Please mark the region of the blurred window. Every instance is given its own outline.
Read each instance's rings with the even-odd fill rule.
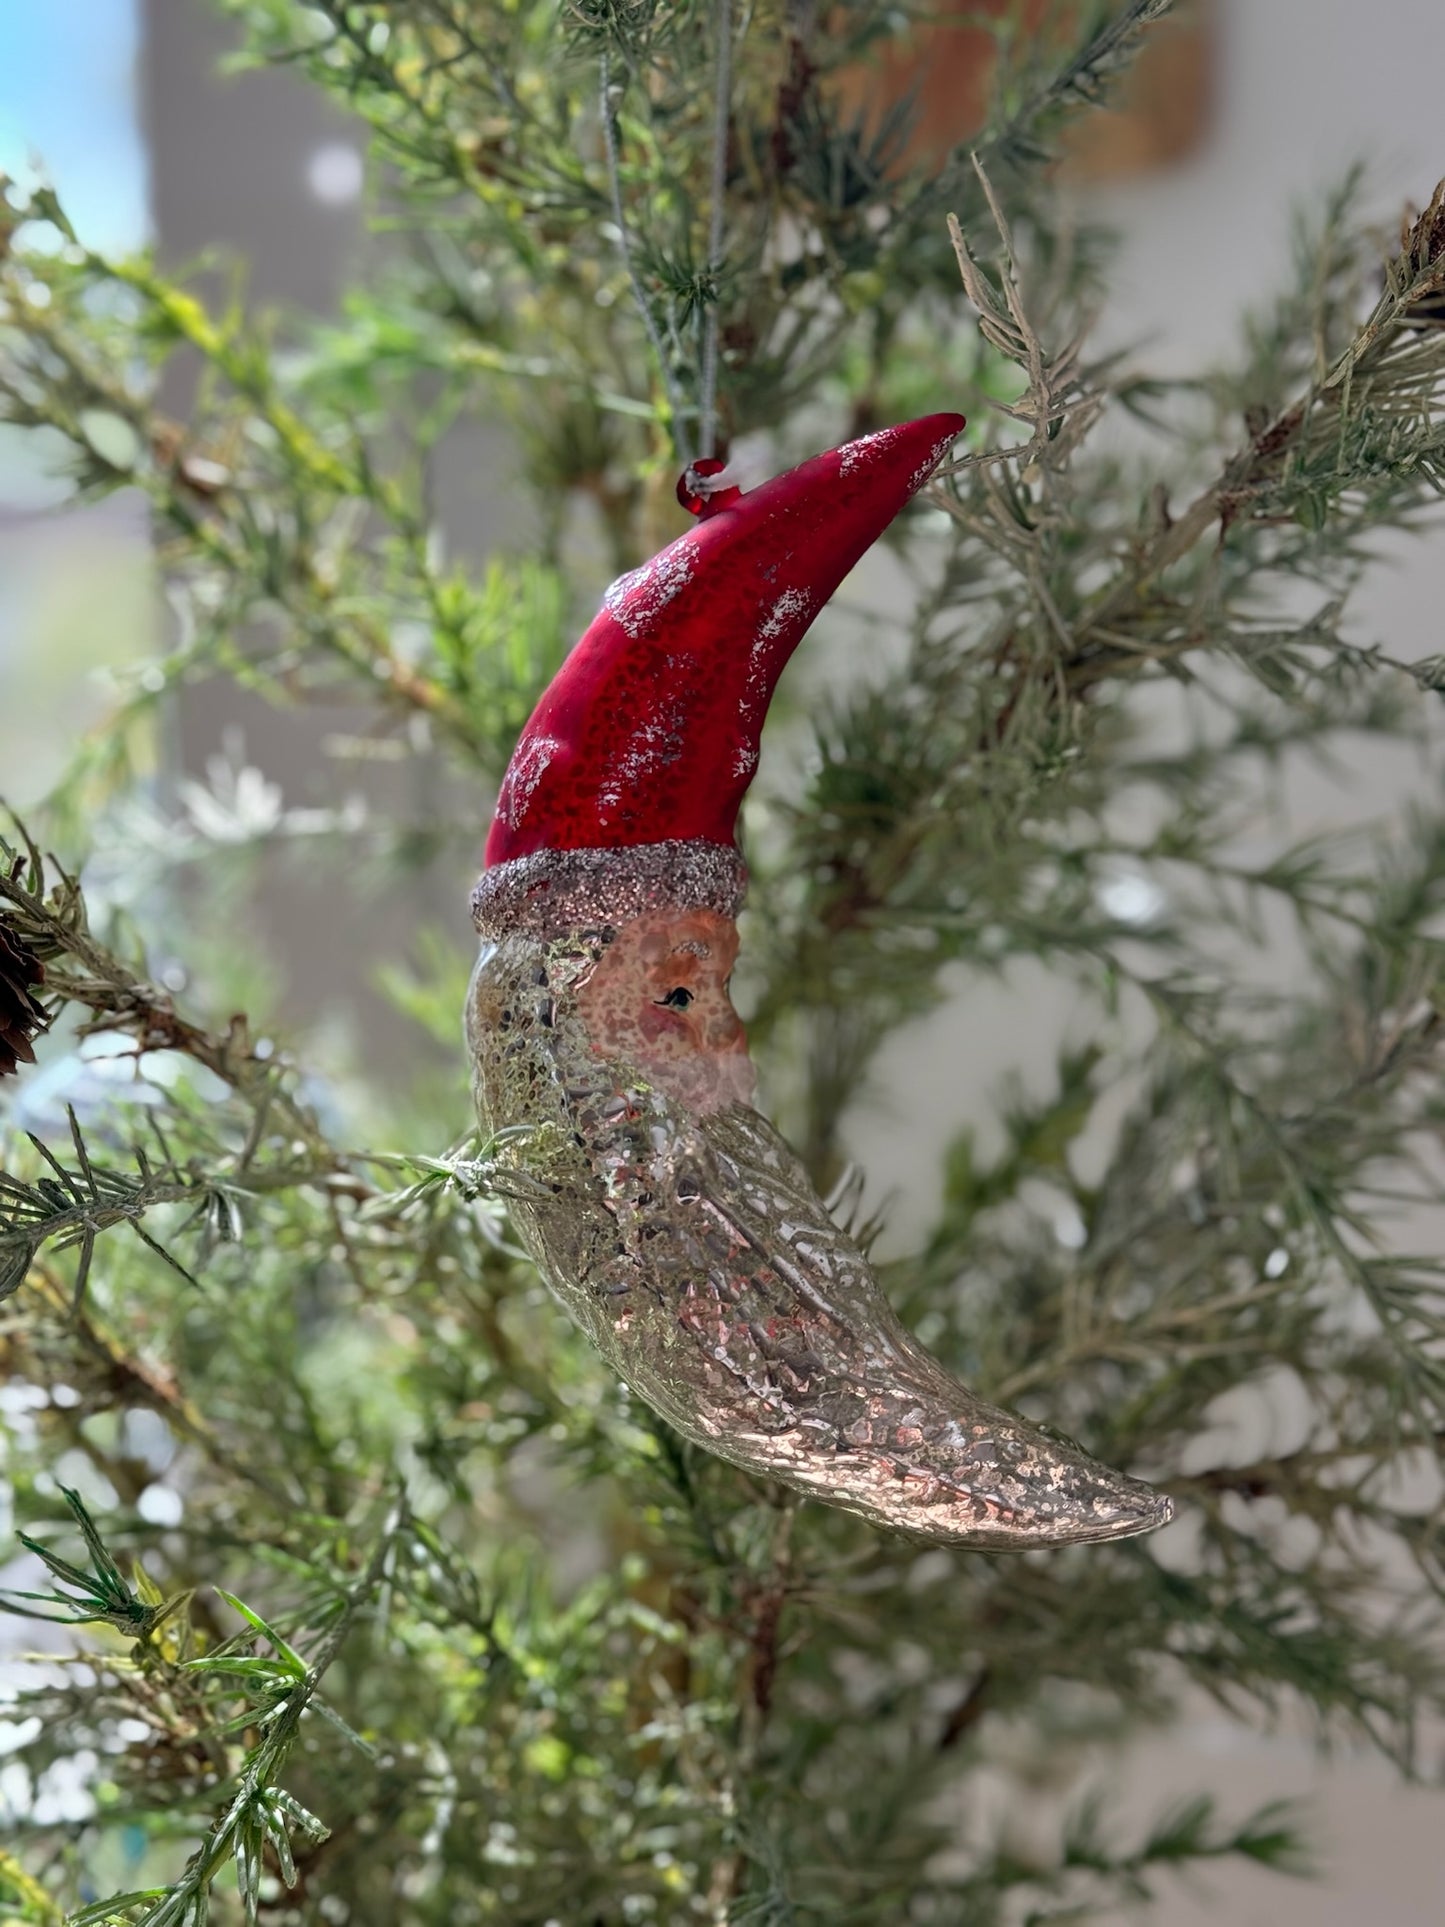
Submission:
[[[79,733],[103,713],[106,697],[93,672],[143,649],[152,620],[146,523],[138,498],[117,497],[79,515],[50,513],[67,492],[63,476],[48,471],[42,437],[0,427],[0,791],[19,804],[32,799],[58,776]],[[123,253],[142,245],[149,231],[147,161],[138,112],[140,0],[48,0],[6,7],[0,75],[0,170],[26,188],[42,174],[56,187],[83,241],[101,251]]]
[[[87,243],[106,251],[138,247],[148,232],[146,160],[136,97],[139,25],[138,0],[48,0],[42,5],[17,5],[6,10],[3,59],[0,63],[0,169],[24,183],[33,179],[37,158],[62,195],[73,220]]]

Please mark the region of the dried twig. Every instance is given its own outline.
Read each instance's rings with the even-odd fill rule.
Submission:
[[[1031,428],[1030,440],[1022,446],[963,456],[949,465],[944,474],[1006,459],[1027,470],[1038,461],[1066,419],[1077,416],[1077,430],[1081,434],[1099,413],[1099,397],[1079,387],[1079,358],[1083,336],[1078,336],[1056,356],[1050,358],[1030,320],[1018,286],[1015,249],[1010,228],[979,155],[973,155],[973,166],[997,229],[1002,251],[999,273],[1002,305],[969,249],[956,214],[949,213],[947,223],[965,291],[980,316],[980,330],[988,343],[1025,371],[1029,385],[1017,403],[992,402],[992,407]]]

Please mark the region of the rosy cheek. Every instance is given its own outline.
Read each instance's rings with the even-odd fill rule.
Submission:
[[[699,1013],[700,1019],[697,1029],[699,1047],[710,1052],[726,1052],[734,1048],[736,1039],[740,1035],[741,1027],[734,1018],[730,1021],[726,1014],[711,1012],[705,1014]]]
[[[638,1029],[643,1038],[650,1042],[690,1036],[691,1028],[684,1017],[676,1009],[650,1004],[643,1007],[638,1022]]]

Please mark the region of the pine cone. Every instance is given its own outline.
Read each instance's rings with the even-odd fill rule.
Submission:
[[[1445,262],[1445,180],[1436,189],[1426,210],[1412,221],[1413,209],[1407,210],[1401,229],[1401,251],[1406,265],[1416,276]],[[1445,325],[1445,288],[1425,293],[1405,309],[1403,319],[1417,330]]]
[[[4,921],[0,921],[0,1077],[15,1074],[19,1062],[34,1063],[31,1039],[48,1026],[49,1019],[43,1007],[32,993],[30,986],[42,983],[45,975],[43,964]]]

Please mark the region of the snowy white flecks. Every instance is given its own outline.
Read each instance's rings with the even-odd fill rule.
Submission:
[[[873,464],[896,440],[900,432],[899,427],[889,427],[844,445],[840,450],[839,474],[846,477],[859,469]]]
[[[940,438],[934,445],[925,459],[914,472],[908,482],[908,491],[910,495],[923,485],[956,439],[956,434],[950,433]]]
[[[686,708],[676,690],[663,695],[657,712],[638,723],[615,751],[609,754],[605,776],[597,796],[598,809],[603,816],[616,808],[641,785],[679,758],[686,743]]]
[[[604,593],[603,606],[628,636],[635,638],[649,627],[693,576],[695,560],[693,544],[684,536],[642,565],[615,580]]]
[[[755,663],[763,652],[766,644],[776,639],[792,620],[806,617],[810,611],[812,598],[806,590],[792,588],[783,591],[776,599],[757,631],[752,653]]]
[[[805,626],[813,611],[813,598],[807,590],[788,587],[777,596],[755,632],[750,652],[746,681],[739,703],[739,722],[744,730],[760,728],[759,705],[765,710],[770,694],[768,668],[772,645],[790,625]],[[740,741],[734,760],[733,773],[737,778],[749,778],[757,767],[758,753],[756,744]]]
[[[501,785],[496,812],[499,819],[512,830],[519,827],[532,797],[560,745],[557,737],[538,735],[523,740],[518,746]]]

